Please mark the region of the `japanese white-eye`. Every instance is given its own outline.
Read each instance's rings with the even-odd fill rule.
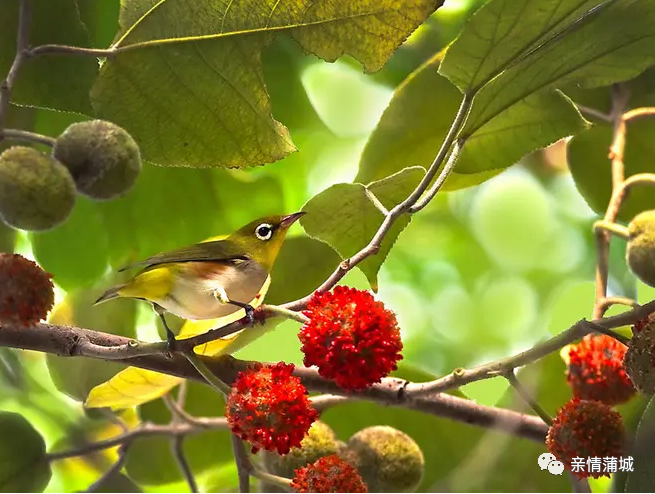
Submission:
[[[163,315],[168,312],[183,318],[192,320],[215,319],[245,309],[247,316],[252,320],[253,308],[247,303],[253,300],[268,279],[289,227],[305,213],[300,212],[285,216],[280,215],[261,218],[246,225],[224,239],[204,242],[172,251],[159,254],[121,269],[122,271],[139,266],[144,268],[129,281],[110,289],[97,300],[96,304],[117,298],[131,298],[149,301],[162,320],[167,331],[169,344],[173,344],[174,336]]]

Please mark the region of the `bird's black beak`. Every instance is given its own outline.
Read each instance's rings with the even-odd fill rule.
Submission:
[[[303,212],[297,212],[283,217],[280,223],[280,227],[284,229],[288,228],[301,217],[305,215],[307,213]]]

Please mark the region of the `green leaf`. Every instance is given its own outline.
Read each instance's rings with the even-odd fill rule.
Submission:
[[[653,462],[655,459],[652,446],[655,435],[655,398],[651,398],[644,412],[637,428],[635,441],[631,448],[630,453],[634,458],[634,471],[628,474],[627,481],[625,487],[625,492],[652,492],[655,488],[655,472],[653,469]]]
[[[391,407],[375,403],[362,401],[343,404],[330,409],[322,414],[321,419],[332,427],[341,441],[347,442],[350,436],[364,428],[377,425],[387,425],[405,432],[420,446],[425,459],[425,472],[423,480],[416,492],[453,492],[451,488],[454,477],[451,473],[468,457],[482,435],[482,430],[469,425],[440,418],[424,413],[398,407]],[[395,375],[404,379],[422,381],[434,378],[407,366],[401,366]]]
[[[459,36],[449,48],[440,72],[450,79],[462,92],[483,86],[496,75],[506,69],[522,55],[557,34],[559,30],[601,2],[600,0],[541,0],[537,9],[532,7],[530,0],[495,0],[488,3],[473,15]]]
[[[28,59],[21,68],[12,96],[13,102],[21,104],[91,114],[92,110],[89,95],[90,90],[98,71],[98,63],[93,57],[64,54],[52,55],[48,54]],[[32,17],[29,27],[29,41],[32,46],[47,44],[59,44],[86,47],[90,47],[88,34],[80,18],[75,0],[37,0],[32,2]],[[10,1],[2,3],[2,16],[0,16],[0,72],[3,76],[7,73],[15,55],[19,1]]]
[[[106,272],[108,264],[108,237],[100,215],[94,203],[84,197],[78,196],[72,214],[63,225],[46,232],[33,233],[29,235],[35,257],[41,266],[53,275],[54,281],[64,289],[69,290],[94,283]]]
[[[599,214],[603,214],[609,202],[612,190],[611,179],[611,161],[607,154],[612,141],[613,129],[609,124],[599,124],[573,137],[568,144],[568,161],[570,170],[578,190],[591,208]],[[649,173],[653,171],[653,157],[655,153],[655,143],[652,138],[655,128],[655,121],[645,118],[629,122],[624,153],[625,177],[640,173]],[[632,188],[630,193],[622,204],[618,217],[620,221],[628,222],[639,212],[655,208],[655,197],[651,188],[646,186]]]
[[[333,271],[341,260],[338,254],[328,245],[318,240],[304,236],[286,238],[271,274],[272,282],[266,297],[266,303],[275,304],[285,303],[305,296],[313,292]]]
[[[548,43],[543,44],[540,48],[505,70],[482,88],[476,95],[471,111],[460,136],[469,136],[495,117],[516,103],[536,92],[557,86],[578,84],[585,87],[597,87],[632,78],[645,70],[655,59],[655,3],[645,0],[616,0],[610,2],[599,11],[584,18],[570,31]],[[469,168],[461,167],[459,172],[466,172]],[[488,5],[506,0],[495,0]],[[456,56],[451,63],[459,61]],[[629,30],[624,29],[626,25],[630,26]],[[479,15],[487,9],[481,9]]]
[[[50,465],[46,456],[45,443],[43,438],[24,417],[16,413],[0,412],[0,435],[2,439],[0,443],[0,492],[43,492],[50,481],[51,475]]]
[[[406,199],[419,183],[425,172],[422,167],[411,167],[380,181],[373,182],[366,186],[358,183],[350,184],[336,184],[309,200],[302,210],[308,213],[299,220],[308,234],[331,245],[344,259],[356,253],[370,242],[383,221],[384,215],[369,198],[366,192],[367,188],[389,210]],[[378,253],[357,265],[367,277],[372,289],[377,291],[377,274],[398,236],[411,220],[406,214],[396,220],[383,241]]]
[[[132,338],[136,337],[137,302],[130,300],[124,300],[93,306],[94,301],[106,290],[107,284],[103,282],[100,286],[78,290],[68,294],[64,300],[56,306],[49,318],[51,324],[69,325],[76,326]],[[53,381],[59,390],[77,401],[85,402],[90,390],[100,383],[104,382],[123,369],[124,365],[109,361],[79,357],[64,357],[48,354],[46,360]]]
[[[360,61],[368,73],[380,69],[395,50],[442,2],[438,0],[411,0],[400,3],[393,0],[351,2],[342,0],[318,4],[300,0],[282,0],[269,4],[242,1],[238,2],[198,3],[192,8],[183,0],[159,2],[131,0],[122,3],[120,23],[123,34],[114,45],[120,52],[104,64],[92,92],[94,107],[101,117],[115,122],[130,131],[140,144],[145,159],[162,165],[201,167],[244,167],[264,164],[280,159],[295,149],[287,129],[272,118],[269,100],[262,76],[262,52],[278,34],[289,34],[307,51],[331,62],[347,52]]]
[[[448,131],[457,112],[461,95],[457,89],[437,71],[441,57],[439,53],[409,77],[397,90],[389,106],[385,111],[377,127],[371,135],[362,155],[357,181],[365,182],[384,177],[410,165],[430,166]],[[548,90],[542,91],[516,103],[475,131],[467,140],[454,171],[445,182],[444,190],[454,190],[479,184],[493,177],[533,150],[544,147],[583,128],[584,120],[566,97],[560,93]]]
[[[151,485],[158,485],[183,480],[178,466],[171,453],[171,437],[148,437],[135,442],[127,456],[126,469],[130,478],[138,484]],[[234,474],[231,478],[234,484],[222,486],[224,490],[237,486],[237,476],[232,453],[230,431],[226,429],[200,433],[188,437],[184,443],[185,456],[193,472],[197,475],[209,469],[217,469],[232,466]],[[224,415],[225,403],[222,397],[212,388],[206,385],[189,381],[185,403],[185,410],[193,416],[215,417]],[[158,399],[140,406],[140,415],[142,420],[162,424],[169,423],[171,416],[162,400]]]

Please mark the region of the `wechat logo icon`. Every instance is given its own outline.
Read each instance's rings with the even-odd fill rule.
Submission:
[[[538,460],[538,464],[541,470],[547,469],[551,474],[556,475],[562,475],[564,468],[564,464],[556,459],[554,455],[550,453],[544,453],[539,456]]]

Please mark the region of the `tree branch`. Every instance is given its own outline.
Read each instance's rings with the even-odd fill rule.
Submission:
[[[25,142],[35,143],[45,145],[49,147],[54,147],[56,141],[54,138],[36,133],[17,129],[4,129],[0,128],[0,142],[4,139]]]
[[[623,118],[629,99],[629,91],[622,85],[614,85],[612,89],[612,119],[614,123],[614,132],[609,155],[611,160],[612,180],[612,194],[603,219],[607,223],[615,223],[622,203],[625,197],[626,191],[624,186],[625,178],[625,168],[623,158],[626,134],[626,122]],[[598,319],[602,314],[602,302],[607,296],[607,287],[609,271],[609,259],[610,237],[608,233],[599,229],[595,234],[597,247],[596,256],[596,291],[593,317]]]
[[[13,87],[17,79],[20,68],[26,59],[26,51],[29,45],[29,27],[31,20],[31,0],[20,0],[17,28],[16,53],[14,59],[7,75],[0,85],[0,129],[4,129],[5,120],[8,110]]]

